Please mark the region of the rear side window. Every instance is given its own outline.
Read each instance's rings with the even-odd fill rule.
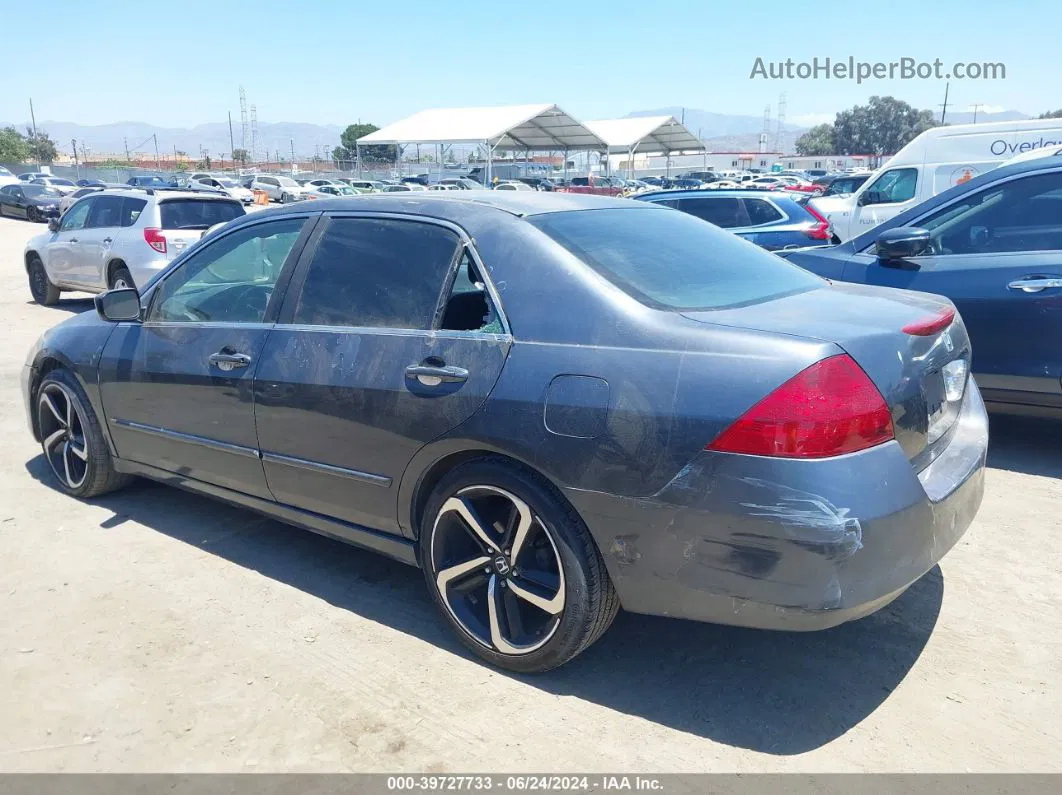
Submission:
[[[717,309],[759,302],[820,287],[825,282],[810,273],[746,241],[686,214],[648,209],[613,209],[550,213],[532,217],[527,220],[596,272],[642,303],[655,308],[680,311]]]
[[[161,228],[167,230],[190,229],[207,229],[215,224],[227,222],[246,214],[240,202],[197,199],[172,199],[160,203]]]
[[[119,227],[121,223],[123,197],[101,195],[94,200],[86,223],[84,228],[102,228]]]
[[[459,239],[453,232],[433,224],[394,220],[338,218],[331,221],[320,242],[309,266],[293,317],[293,323],[316,325],[413,329],[428,329],[432,327],[443,284],[459,247]]]
[[[681,210],[725,229],[745,226],[749,226],[749,219],[742,202],[739,198],[729,197],[701,198],[683,199],[678,203]]]
[[[747,198],[742,200],[751,226],[756,226],[776,222],[784,218],[783,213],[773,204],[769,201],[764,199],[753,199]]]
[[[123,199],[121,222],[121,227],[129,227],[135,224],[147,203],[145,200],[135,198],[127,197]]]

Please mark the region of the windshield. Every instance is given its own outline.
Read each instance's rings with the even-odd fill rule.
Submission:
[[[44,185],[30,184],[23,186],[23,191],[26,196],[31,198],[58,197],[62,194],[54,188]]]
[[[234,180],[230,178],[216,178],[216,181],[223,187],[227,188],[231,188],[238,187],[238,183]]]
[[[0,167],[0,176],[5,176],[9,177],[13,176],[12,172],[11,172],[7,169],[1,166]]]
[[[532,224],[626,293],[650,307],[674,310],[709,310],[754,303],[823,286],[823,280],[753,244],[686,213],[670,210],[607,209],[549,213],[529,218]]]

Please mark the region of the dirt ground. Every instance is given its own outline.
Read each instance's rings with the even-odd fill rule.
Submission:
[[[886,610],[856,623],[816,634],[767,633],[622,614],[601,642],[564,669],[534,677],[507,676],[470,659],[435,615],[418,571],[241,510],[146,482],[94,502],[80,502],[59,494],[26,427],[18,380],[27,350],[42,330],[92,305],[87,299],[66,298],[54,309],[32,304],[22,263],[22,246],[44,226],[0,218],[0,429],[4,443],[0,470],[0,771],[412,771],[660,772],[675,771],[1062,771],[1062,480],[1062,424],[994,418],[987,492],[979,517],[959,545],[937,567]]]

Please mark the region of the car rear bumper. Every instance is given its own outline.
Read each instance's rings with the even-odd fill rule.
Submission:
[[[858,453],[825,460],[805,461],[703,452],[658,493],[642,499],[569,489],[565,492],[586,522],[599,547],[625,610],[764,629],[817,630],[860,618],[886,605],[934,566],[965,532],[979,508],[984,489],[984,465],[988,440],[987,415],[977,387],[971,379],[949,446],[924,470],[916,473],[899,444],[893,441]]]
[[[143,290],[146,285],[160,272],[164,270],[170,265],[172,260],[162,258],[145,262],[133,263],[127,263],[127,266],[133,279],[134,283],[138,290]]]

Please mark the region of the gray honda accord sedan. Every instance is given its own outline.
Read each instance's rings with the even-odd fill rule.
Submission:
[[[604,633],[621,606],[630,611],[770,629],[816,630],[864,616],[890,602],[936,564],[968,527],[981,502],[988,429],[983,404],[969,372],[970,343],[962,321],[948,300],[905,291],[829,283],[689,214],[638,201],[533,192],[467,194],[446,192],[311,201],[246,216],[206,235],[139,292],[125,288],[96,296],[96,312],[76,316],[45,333],[29,354],[23,379],[30,424],[61,490],[88,499],[143,476],[222,499],[419,566],[442,616],[469,650],[514,672],[544,671],[572,659]]]

